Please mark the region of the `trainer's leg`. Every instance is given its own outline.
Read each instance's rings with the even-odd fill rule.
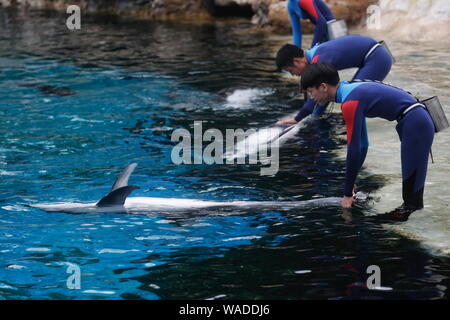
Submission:
[[[325,3],[321,0],[313,0],[312,3],[314,9],[311,15],[316,19],[312,44],[312,47],[316,45],[317,43],[321,43],[325,42],[329,40],[328,29],[327,21],[335,19],[331,11]],[[313,16],[316,15],[316,17]]]
[[[419,209],[423,208],[423,198],[424,188],[428,164],[429,153],[433,142],[434,134],[434,125],[429,115],[425,109],[421,108],[416,108],[408,113],[400,122],[397,126],[397,130],[401,141],[401,160],[402,164],[403,196],[404,204],[408,207]]]
[[[317,11],[321,13],[321,15],[326,19],[324,20],[329,21],[335,19],[335,18],[332,12],[325,2],[322,0],[314,0],[314,4],[316,8]]]

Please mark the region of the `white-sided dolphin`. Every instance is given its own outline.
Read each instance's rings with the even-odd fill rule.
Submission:
[[[27,206],[41,209],[50,212],[81,213],[92,213],[103,212],[143,214],[157,212],[186,211],[209,209],[271,209],[283,210],[292,209],[308,209],[322,207],[339,207],[341,198],[336,197],[322,198],[303,201],[211,201],[191,199],[173,198],[145,197],[128,197],[131,192],[139,187],[132,185],[128,185],[128,179],[138,164],[133,163],[124,170],[117,179],[110,192],[96,203],[75,203],[31,204]]]
[[[298,132],[309,124],[314,119],[312,116],[308,116],[295,124],[287,127],[277,126],[273,126],[259,129],[253,133],[247,136],[242,140],[237,143],[233,151],[225,154],[224,156],[226,160],[231,160],[243,158],[258,154],[263,148],[269,149],[273,147],[280,148],[289,140],[295,137]],[[295,117],[294,113],[291,117]]]

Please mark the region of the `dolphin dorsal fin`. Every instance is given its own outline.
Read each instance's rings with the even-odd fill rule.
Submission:
[[[97,207],[118,206],[120,205],[123,206],[128,195],[134,190],[139,189],[139,187],[131,185],[131,186],[128,185],[128,181],[130,176],[136,167],[138,163],[132,163],[121,173],[113,185],[111,191],[99,201],[96,205]]]
[[[134,186],[130,185],[132,186],[127,186],[121,187],[112,191],[107,195],[100,200],[96,205],[98,207],[119,206],[123,206],[128,195],[134,190],[139,188],[138,186]]]
[[[133,163],[129,165],[119,176],[112,187],[111,191],[113,191],[122,187],[128,186],[128,182],[129,178],[133,172],[136,167],[137,167],[137,163]]]

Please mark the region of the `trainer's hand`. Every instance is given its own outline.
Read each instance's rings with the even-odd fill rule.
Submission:
[[[353,197],[350,197],[344,196],[341,201],[341,206],[344,208],[351,208],[353,204],[354,200]]]
[[[276,125],[293,125],[297,123],[297,121],[293,118],[288,118],[290,119],[280,120],[279,121],[274,124]]]

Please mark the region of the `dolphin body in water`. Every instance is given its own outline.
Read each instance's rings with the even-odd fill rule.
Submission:
[[[120,175],[115,182],[110,192],[96,203],[76,203],[30,204],[27,206],[41,209],[48,212],[83,213],[97,213],[101,212],[116,213],[145,214],[159,212],[188,211],[205,212],[213,210],[237,210],[239,211],[249,209],[275,209],[279,210],[300,209],[307,209],[323,207],[340,207],[341,198],[336,197],[322,198],[303,201],[210,201],[191,199],[148,197],[128,197],[132,191],[140,188],[133,185],[128,185],[128,181],[130,176],[138,164],[134,163],[128,166]]]

